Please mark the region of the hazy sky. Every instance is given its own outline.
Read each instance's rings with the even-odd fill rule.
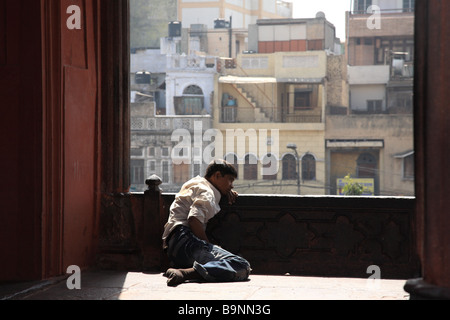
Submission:
[[[351,2],[350,0],[285,0],[293,3],[293,11],[294,9],[293,18],[314,18],[318,11],[322,11],[326,14],[326,19],[333,24],[336,28],[336,36],[342,40],[340,41],[345,41],[345,12],[350,10]]]

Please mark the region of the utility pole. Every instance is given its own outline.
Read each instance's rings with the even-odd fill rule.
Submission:
[[[232,58],[232,16],[230,16],[229,29],[229,58]]]

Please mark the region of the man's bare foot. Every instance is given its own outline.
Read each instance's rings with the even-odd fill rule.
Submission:
[[[182,283],[189,280],[200,280],[201,276],[192,268],[188,269],[168,269],[164,274],[164,276],[168,278],[167,283],[168,286],[177,286]]]

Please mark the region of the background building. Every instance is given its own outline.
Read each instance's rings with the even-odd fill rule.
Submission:
[[[160,49],[136,49],[131,56],[132,103],[132,129],[137,131],[132,137],[132,177],[137,177],[136,191],[145,188],[144,180],[149,174],[156,173],[163,176],[166,190],[177,190],[180,181],[199,171],[199,166],[181,169],[170,162],[173,149],[178,144],[171,140],[171,133],[178,128],[193,130],[196,116],[202,124],[203,132],[212,128],[220,130],[225,140],[227,131],[242,132],[248,143],[241,146],[236,145],[223,147],[223,154],[216,155],[234,161],[241,173],[237,186],[240,193],[298,193],[297,179],[301,180],[301,194],[340,194],[340,180],[349,174],[356,179],[365,179],[373,195],[414,195],[412,98],[414,43],[413,31],[414,15],[411,1],[356,1],[353,11],[347,14],[347,42],[344,47],[336,35],[335,27],[321,11],[314,18],[292,19],[259,19],[245,28],[234,28],[233,18],[215,18],[212,25],[206,21],[198,23],[205,15],[195,14],[199,17],[194,25],[172,20],[166,26],[166,35],[160,39]],[[368,9],[373,5],[379,8],[379,28],[368,28],[368,22],[374,13]],[[264,174],[268,159],[276,161],[278,170],[275,174]],[[225,0],[205,7],[236,9]],[[249,146],[252,139],[266,147],[267,155]],[[185,2],[182,10],[200,9],[202,5]],[[252,136],[254,131],[258,135],[261,129],[268,137]],[[287,144],[296,144],[297,155]],[[145,112],[142,103],[149,104]]]
[[[319,50],[323,50],[331,53],[340,54],[340,39],[336,39],[336,33],[335,26],[327,20],[324,12],[318,12],[315,18],[289,19],[264,19],[258,20],[256,24],[249,26],[249,50],[255,52],[261,53],[310,51]]]
[[[177,53],[181,37],[167,37],[161,39],[162,44],[160,50],[137,50],[131,57],[131,158],[130,163],[132,191],[142,191],[146,189],[145,181],[151,174],[157,174],[163,180],[162,189],[166,192],[177,192],[183,183],[197,175],[203,175],[205,165],[198,156],[204,148],[203,143],[195,144],[194,140],[196,126],[202,131],[211,129],[211,101],[213,96],[215,76],[217,68],[217,61],[215,57],[206,56],[194,51],[189,55]],[[180,141],[173,139],[173,134],[178,128],[186,131],[190,143],[181,148],[177,147]],[[179,157],[179,163],[173,159]]]
[[[389,195],[410,196],[414,195],[414,155],[412,103],[413,99],[414,21],[414,1],[376,1],[360,0],[354,2],[354,10],[347,13],[347,43],[349,95],[349,115],[337,115],[332,111],[327,117],[327,157],[329,164],[328,182],[330,186],[330,194],[339,194],[339,180],[349,174],[354,178],[368,180],[376,195]]]
[[[361,1],[355,1],[355,10],[347,14],[347,48],[351,97],[351,110],[355,113],[407,113],[412,114],[412,103],[414,59],[414,1],[407,0],[403,1],[392,0],[388,1]],[[379,7],[380,12],[368,10],[371,5]],[[378,20],[377,24],[370,25],[369,17]]]
[[[270,0],[254,1],[243,1],[229,0],[207,1],[178,0],[178,19],[184,25],[188,26],[192,24],[205,24],[209,30],[215,28],[214,21],[217,19],[223,19],[229,22],[229,18],[232,17],[232,28],[247,29],[249,24],[255,24],[258,19],[292,18],[293,14],[292,3],[284,1],[274,1]]]
[[[243,193],[308,194],[325,194],[327,190],[326,181],[325,144],[325,115],[328,108],[335,107],[347,110],[346,99],[347,94],[345,64],[345,57],[334,51],[338,42],[333,25],[327,22],[323,14],[313,19],[291,19],[259,20],[249,33],[249,43],[253,43],[255,49],[239,55],[234,63],[225,67],[218,79],[214,104],[213,126],[223,133],[225,149],[224,157],[235,164],[239,172],[239,178],[235,183],[236,190]],[[328,97],[327,90],[335,84],[335,91]],[[277,170],[273,173],[269,168],[275,163]],[[229,137],[230,133],[235,134],[237,138]],[[295,150],[287,145],[296,146]]]

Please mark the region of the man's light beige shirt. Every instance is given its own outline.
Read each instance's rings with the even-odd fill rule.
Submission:
[[[208,180],[203,177],[197,176],[184,184],[175,199],[170,208],[170,213],[168,221],[165,225],[163,236],[162,238],[165,245],[165,241],[174,228],[179,225],[183,225],[189,227],[188,221],[190,217],[196,217],[203,225],[205,230],[208,222],[208,221],[218,213],[221,209],[219,205],[221,194]]]

